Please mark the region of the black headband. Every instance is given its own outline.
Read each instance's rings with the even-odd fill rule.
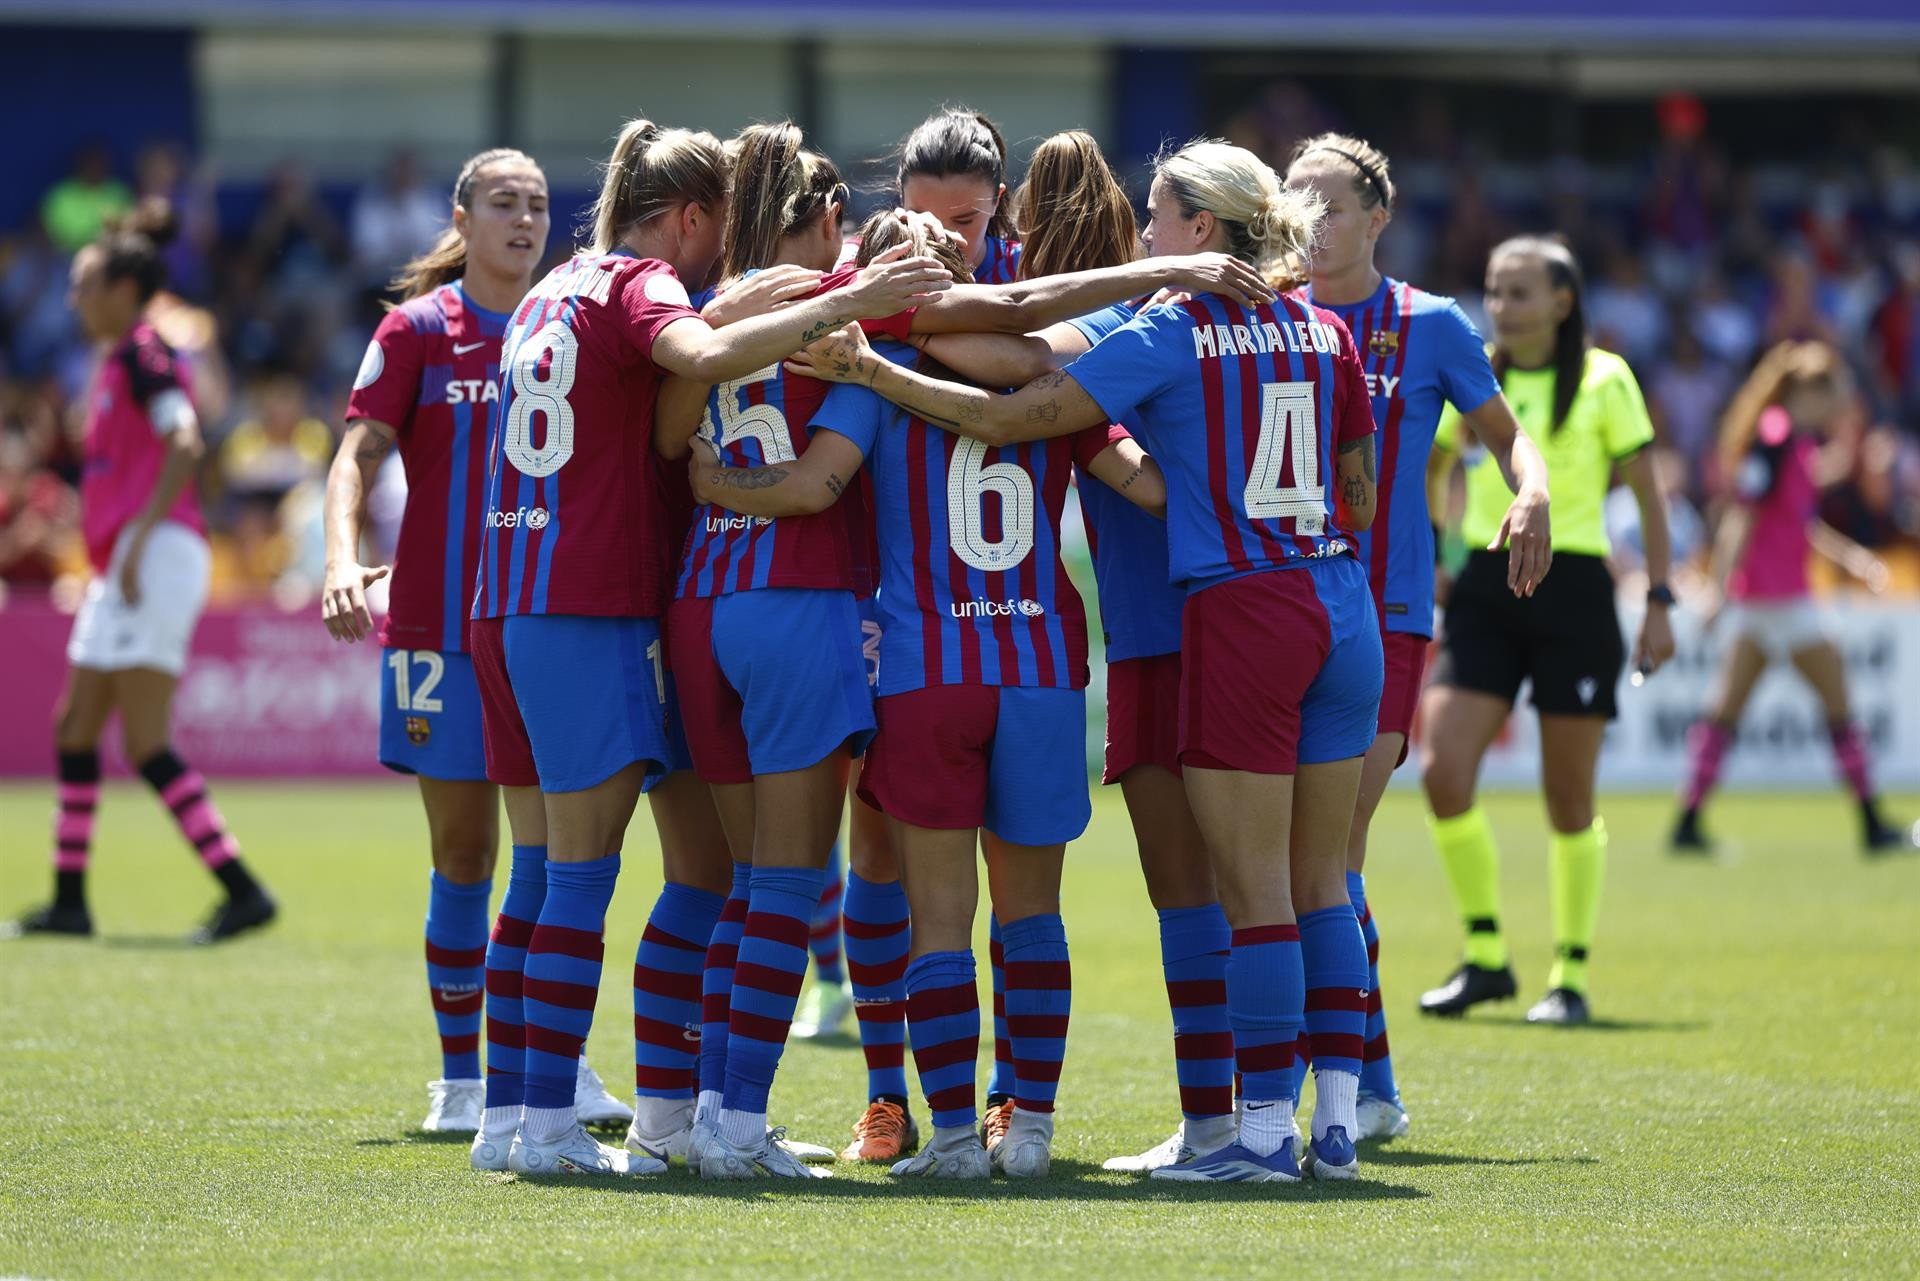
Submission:
[[[1320,144],[1310,149],[1305,155],[1310,155],[1315,152],[1324,151],[1337,155],[1354,165],[1362,174],[1375,191],[1382,205],[1391,208],[1391,200],[1383,179],[1376,173],[1374,169],[1354,153],[1330,145]]]

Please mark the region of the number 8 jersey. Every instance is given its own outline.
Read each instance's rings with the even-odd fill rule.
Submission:
[[[1087,630],[1083,603],[1060,559],[1060,518],[1073,465],[1085,466],[1108,445],[1129,435],[1120,426],[1091,428],[1066,438],[997,448],[946,432],[854,385],[835,386],[812,421],[862,445],[871,477],[881,560],[880,608],[882,627],[878,695],[885,696],[944,684],[1082,689],[1088,682]],[[911,348],[877,344],[889,359],[908,365],[918,357]]]
[[[1065,370],[1114,420],[1138,421],[1144,445],[1168,476],[1168,528],[1171,578],[1192,592],[1230,578],[1352,552],[1353,539],[1337,526],[1333,496],[1337,447],[1375,431],[1365,378],[1349,332],[1333,314],[1288,297],[1249,311],[1212,294],[1179,304],[1150,306],[1114,329]]]
[[[651,447],[655,399],[662,373],[650,358],[654,341],[673,322],[698,316],[670,265],[621,253],[580,255],[557,267],[520,303],[507,330],[501,362],[501,397],[491,425],[487,490],[474,618],[533,614],[656,617],[664,613],[674,551]]]

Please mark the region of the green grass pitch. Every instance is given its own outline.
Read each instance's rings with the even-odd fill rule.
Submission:
[[[1920,1265],[1920,995],[1920,861],[1869,864],[1854,851],[1850,809],[1834,794],[1723,796],[1711,817],[1736,856],[1720,866],[1674,864],[1659,851],[1666,798],[1607,797],[1612,863],[1594,966],[1596,1028],[1573,1032],[1525,1027],[1520,1010],[1542,989],[1548,958],[1543,819],[1534,796],[1493,799],[1522,1000],[1458,1023],[1421,1020],[1413,1000],[1453,965],[1457,931],[1413,794],[1392,794],[1376,827],[1370,889],[1385,935],[1383,978],[1396,1066],[1414,1121],[1405,1140],[1363,1151],[1364,1182],[1332,1186],[1177,1188],[1101,1171],[1102,1158],[1157,1142],[1177,1117],[1156,939],[1119,797],[1101,794],[1090,833],[1070,851],[1064,901],[1077,986],[1052,1178],[1034,1185],[892,1187],[878,1169],[848,1168],[801,1191],[663,1179],[542,1184],[470,1172],[463,1147],[415,1133],[438,1057],[422,975],[423,825],[411,790],[227,785],[218,792],[233,828],[286,910],[270,933],[218,950],[177,948],[214,891],[149,796],[126,784],[107,790],[98,833],[94,895],[101,940],[0,942],[0,1276],[183,1277],[772,1276],[1265,1276],[1342,1267],[1355,1276],[1912,1275]],[[658,878],[645,814],[636,821],[608,928],[608,963],[590,1056],[611,1083],[630,1078],[628,962]],[[775,1118],[806,1138],[837,1144],[864,1099],[860,1055],[852,1039],[790,1047],[774,1097]],[[47,786],[0,789],[0,914],[25,908],[45,894]]]

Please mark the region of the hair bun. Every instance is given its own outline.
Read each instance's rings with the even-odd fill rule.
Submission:
[[[151,195],[141,199],[135,207],[122,215],[110,225],[114,232],[143,236],[158,248],[165,247],[177,237],[180,229],[179,220],[169,200],[165,196]]]

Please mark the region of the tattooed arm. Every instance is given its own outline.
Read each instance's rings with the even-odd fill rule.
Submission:
[[[365,600],[365,588],[389,574],[390,566],[367,567],[359,562],[367,494],[380,467],[396,443],[396,430],[382,422],[364,418],[351,421],[330,467],[323,506],[326,559],[321,618],[335,640],[358,641],[373,633],[373,621]]]
[[[1340,443],[1336,460],[1338,491],[1335,511],[1343,529],[1356,533],[1369,529],[1374,519],[1377,490],[1375,455],[1376,435],[1369,434]]]
[[[932,257],[903,257],[912,246],[904,244],[876,257],[848,286],[771,313],[739,321],[716,330],[694,313],[665,325],[652,345],[652,360],[664,370],[698,382],[713,383],[747,376],[853,321],[887,317],[924,303],[953,285],[951,275]]]
[[[690,477],[695,498],[744,516],[767,518],[812,514],[824,511],[838,500],[865,460],[859,445],[837,432],[818,427],[802,455],[790,462],[749,467],[720,467],[704,441],[697,441],[691,450]]]
[[[1066,370],[1042,375],[1013,393],[1001,395],[959,383],[940,380],[890,362],[873,351],[856,325],[800,353],[786,366],[794,372],[827,381],[859,384],[937,426],[995,446],[1064,436],[1108,421],[1107,415]]]
[[[1142,449],[1136,440],[1130,438],[1118,441],[1108,446],[1092,459],[1087,469],[1093,476],[1153,516],[1165,520],[1167,500],[1165,477],[1156,461]]]

